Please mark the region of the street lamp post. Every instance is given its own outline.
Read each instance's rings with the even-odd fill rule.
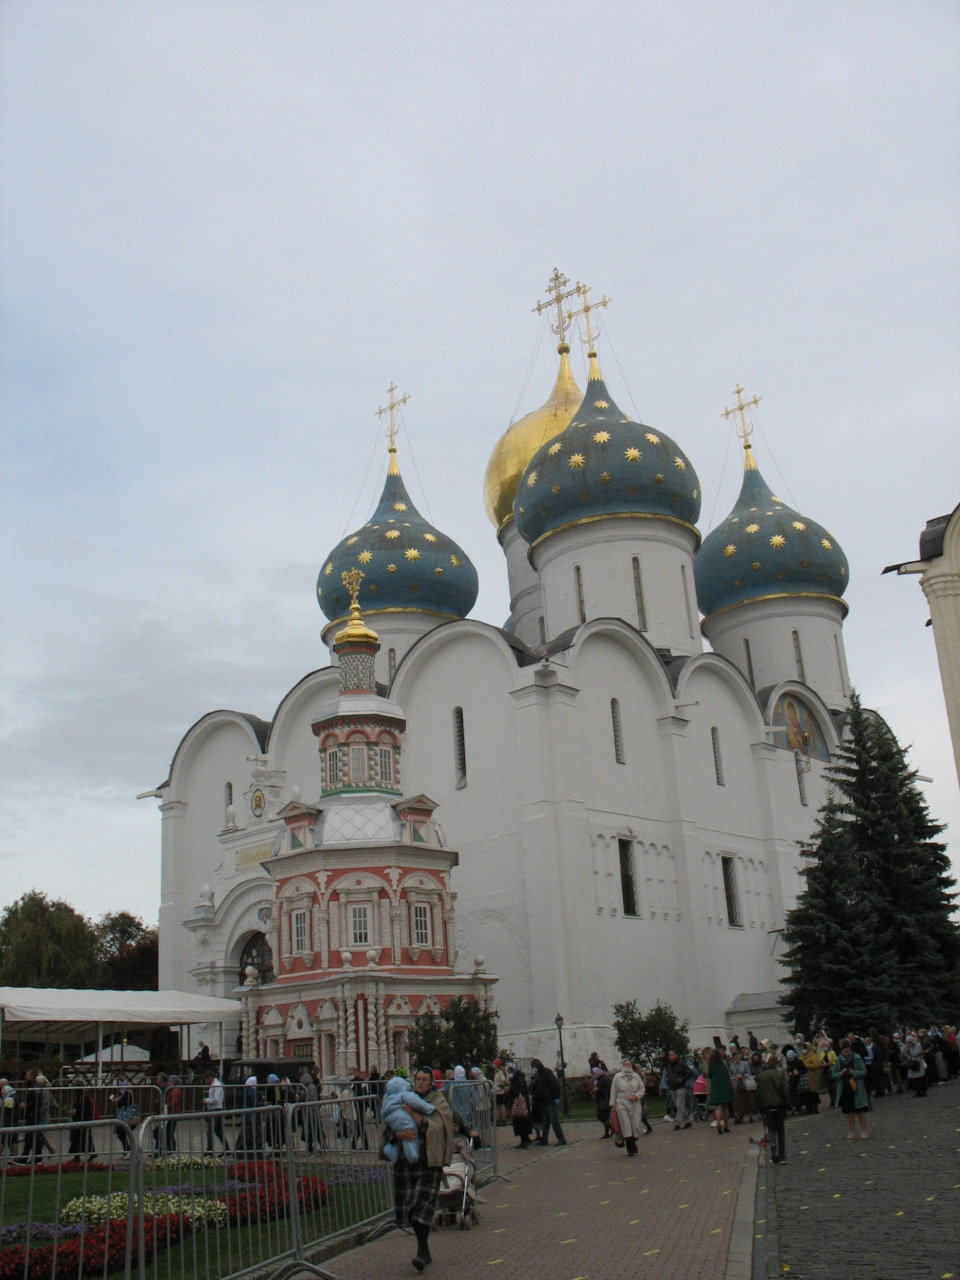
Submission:
[[[565,1066],[566,1067],[563,1050],[562,1029],[564,1022],[562,1015],[558,1012],[554,1020],[558,1031],[559,1043],[559,1054],[561,1073],[562,1095],[562,1112],[564,1119],[569,1118],[569,1105],[568,1101]]]

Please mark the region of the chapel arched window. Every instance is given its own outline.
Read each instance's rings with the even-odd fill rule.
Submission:
[[[266,936],[262,933],[254,933],[247,941],[242,949],[240,960],[241,982],[247,968],[252,966],[257,971],[258,979],[261,984],[271,983],[274,979],[273,958]]]

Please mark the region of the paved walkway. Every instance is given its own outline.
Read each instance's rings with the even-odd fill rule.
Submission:
[[[882,1099],[868,1116],[868,1141],[847,1141],[845,1117],[821,1106],[820,1115],[787,1121],[787,1165],[761,1168],[757,1194],[755,1280],[789,1276],[789,1280],[835,1280],[839,1277],[855,1277],[859,1280],[960,1280],[960,1084],[953,1082],[931,1088],[926,1099],[898,1096]]]
[[[431,1235],[432,1264],[427,1280],[447,1276],[462,1280],[614,1280],[647,1276],[660,1280],[724,1280],[742,1174],[757,1167],[749,1154],[748,1137],[760,1137],[760,1124],[744,1125],[721,1137],[705,1123],[681,1132],[659,1121],[652,1136],[639,1139],[640,1156],[631,1160],[609,1140],[600,1141],[598,1123],[568,1125],[568,1146],[517,1152],[509,1130],[501,1129],[500,1167],[512,1180],[493,1182],[483,1189],[482,1221],[470,1231],[441,1228]],[[340,1280],[389,1280],[412,1277],[415,1242],[411,1235],[396,1232],[322,1264]],[[753,1184],[750,1180],[746,1233],[752,1235]],[[749,1263],[740,1269],[744,1280],[749,1276]]]

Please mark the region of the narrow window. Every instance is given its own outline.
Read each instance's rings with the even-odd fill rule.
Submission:
[[[642,633],[647,630],[641,573],[640,561],[638,557],[632,557],[633,580],[638,618],[638,628]]]
[[[745,638],[743,642],[748,680],[752,689],[756,690],[756,684],[749,639]]]
[[[413,922],[414,944],[419,947],[430,947],[430,914],[428,906],[418,903],[414,908],[414,918]]]
[[[341,787],[340,753],[338,747],[333,747],[326,752],[327,781],[327,789],[332,790]]]
[[[546,641],[545,617],[541,615],[538,619],[540,641],[541,645],[545,645]]]
[[[388,679],[392,684],[396,670],[396,652],[395,648],[390,648],[388,651]]]
[[[806,766],[799,750],[794,752],[799,796],[802,805],[806,806],[808,802],[806,794],[805,779]]]
[[[721,861],[728,923],[729,927],[742,927],[738,894],[737,890],[735,861],[733,857],[727,856],[722,856]]]
[[[224,790],[224,816],[225,824],[229,819],[229,810],[233,803],[233,789],[232,782],[226,782]]]
[[[623,747],[621,718],[619,701],[614,697],[611,701],[611,712],[614,748],[616,761],[619,765],[625,763]]]
[[[353,946],[364,946],[369,945],[369,909],[367,905],[353,905],[351,909],[351,937]]]
[[[716,781],[717,785],[724,786],[723,766],[722,762],[719,731],[717,727],[712,727],[711,732],[712,744]]]
[[[792,634],[793,647],[798,681],[805,684],[805,678],[803,662],[798,631],[794,630]]]
[[[846,697],[847,691],[843,663],[840,648],[839,637],[835,632],[834,636],[835,646],[840,681],[841,693]]]
[[[350,781],[354,784],[365,782],[367,777],[367,750],[365,745],[355,745],[350,747]]]
[[[455,785],[459,789],[467,786],[467,768],[465,742],[464,717],[462,707],[454,707],[454,748],[456,781]]]
[[[585,623],[586,619],[582,577],[580,566],[576,565],[574,569],[577,600],[578,616],[580,623]]]
[[[301,953],[307,950],[307,912],[303,910],[297,910],[293,915],[294,952]]]
[[[691,608],[690,597],[687,585],[686,565],[681,565],[682,587],[687,616],[689,636],[695,639],[694,621],[693,612]]]
[[[627,839],[619,838],[618,843],[622,896],[623,912],[624,916],[638,916],[638,909],[634,870],[633,847],[633,842]]]
[[[393,751],[391,747],[382,745],[379,749],[379,776],[381,782],[388,785],[392,785],[393,781]]]

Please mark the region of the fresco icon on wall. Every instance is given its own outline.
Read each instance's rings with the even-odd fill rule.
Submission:
[[[784,731],[782,745],[788,750],[800,752],[809,757],[825,761],[829,761],[829,752],[821,728],[810,710],[802,700],[793,694],[782,694],[775,705],[772,722],[773,726]]]

